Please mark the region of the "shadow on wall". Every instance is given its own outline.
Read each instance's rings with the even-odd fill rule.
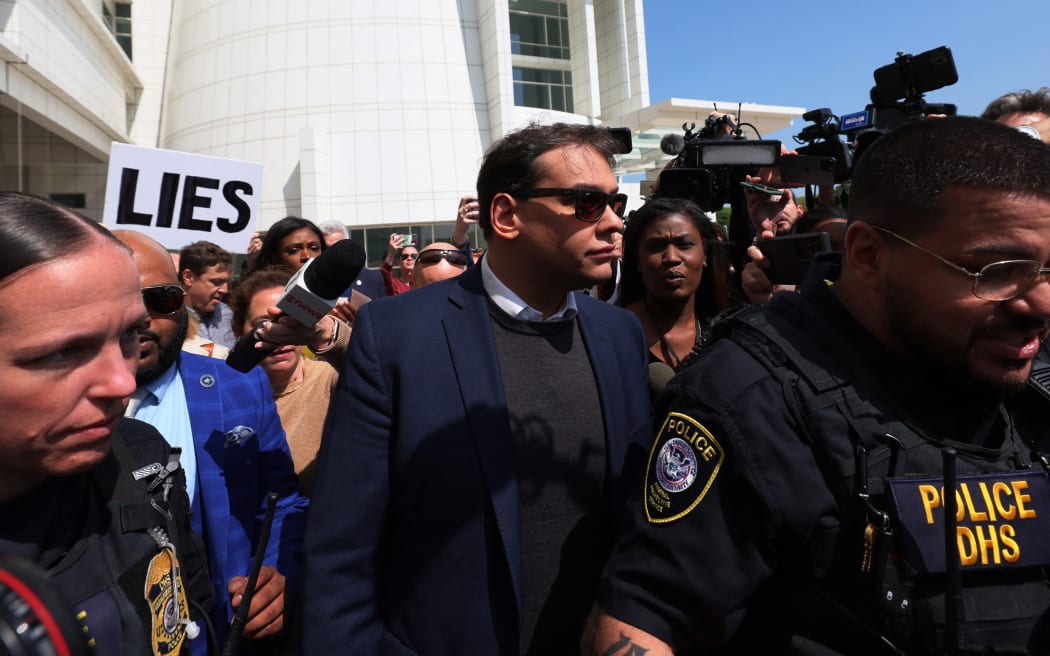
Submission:
[[[297,162],[286,181],[282,190],[282,196],[285,202],[285,216],[303,216],[302,211],[302,197],[300,173],[300,163]],[[317,217],[306,217],[313,220]]]

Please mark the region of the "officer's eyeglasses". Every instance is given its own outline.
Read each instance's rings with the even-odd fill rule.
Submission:
[[[141,288],[141,291],[146,308],[153,313],[164,315],[173,314],[183,306],[184,298],[186,293],[184,289],[178,285],[166,284]]]
[[[618,217],[623,217],[627,201],[627,195],[622,193],[607,193],[601,190],[581,188],[537,188],[510,193],[513,197],[527,200],[543,197],[557,197],[574,196],[575,217],[581,221],[590,222],[597,222],[603,216],[606,206],[611,207]]]
[[[429,265],[439,263],[442,259],[446,259],[450,264],[458,266],[466,266],[467,262],[465,255],[461,252],[457,250],[436,249],[422,251],[418,256],[417,263],[423,265]]]
[[[1042,263],[1034,260],[1007,260],[995,262],[982,267],[978,272],[973,272],[887,229],[872,225],[877,231],[887,234],[904,243],[932,256],[943,263],[973,279],[972,293],[978,298],[989,301],[1004,301],[1014,299],[1039,282],[1050,282],[1050,267],[1044,267]]]

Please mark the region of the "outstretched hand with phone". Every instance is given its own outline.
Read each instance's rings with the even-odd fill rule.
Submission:
[[[795,200],[794,195],[790,189],[780,189],[780,195],[773,195],[745,187],[745,196],[748,213],[755,230],[760,236],[764,232],[771,232],[770,239],[777,234],[788,234],[802,214],[802,210]],[[745,176],[745,181],[751,185],[762,186],[762,179],[757,176]]]
[[[461,197],[457,210],[456,221],[451,243],[460,248],[465,247],[469,241],[468,233],[471,225],[477,223],[480,211],[480,203],[476,197],[468,194]]]

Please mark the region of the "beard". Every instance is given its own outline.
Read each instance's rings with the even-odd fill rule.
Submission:
[[[148,330],[142,331],[142,334],[148,336],[158,344],[158,361],[152,366],[138,369],[136,373],[136,384],[140,387],[153,381],[166,371],[177,361],[187,334],[189,322],[187,312],[183,312],[178,328],[168,343],[164,344],[156,333]]]
[[[890,284],[885,302],[888,309],[890,329],[912,359],[938,371],[947,388],[954,389],[965,394],[993,397],[1016,392],[1025,387],[1032,361],[1018,362],[1013,370],[1002,372],[993,378],[983,377],[979,371],[980,363],[973,359],[978,357],[975,346],[984,336],[1006,328],[1017,332],[1046,331],[1046,321],[1029,317],[1016,317],[973,328],[967,340],[959,344],[959,351],[955,353],[945,350],[944,341],[936,333],[929,330],[929,321],[920,313],[916,313],[910,303],[900,300],[908,298],[907,290],[895,288]]]

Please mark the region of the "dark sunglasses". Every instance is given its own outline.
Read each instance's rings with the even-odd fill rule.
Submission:
[[[166,284],[141,288],[144,304],[148,310],[157,314],[165,315],[175,313],[183,306],[186,291],[178,285]]]
[[[402,260],[413,259],[418,259],[419,255],[416,253],[401,253],[400,255],[400,259]]]
[[[417,263],[425,265],[435,264],[439,262],[445,258],[450,264],[458,266],[466,266],[467,262],[465,255],[461,252],[457,250],[437,249],[427,250],[420,253],[417,259]]]
[[[622,193],[606,193],[599,190],[579,188],[575,189],[561,188],[538,188],[511,193],[513,197],[527,200],[542,197],[556,197],[573,196],[575,204],[575,218],[587,222],[597,222],[603,216],[606,206],[611,207],[618,217],[622,218],[626,209],[627,195]]]

